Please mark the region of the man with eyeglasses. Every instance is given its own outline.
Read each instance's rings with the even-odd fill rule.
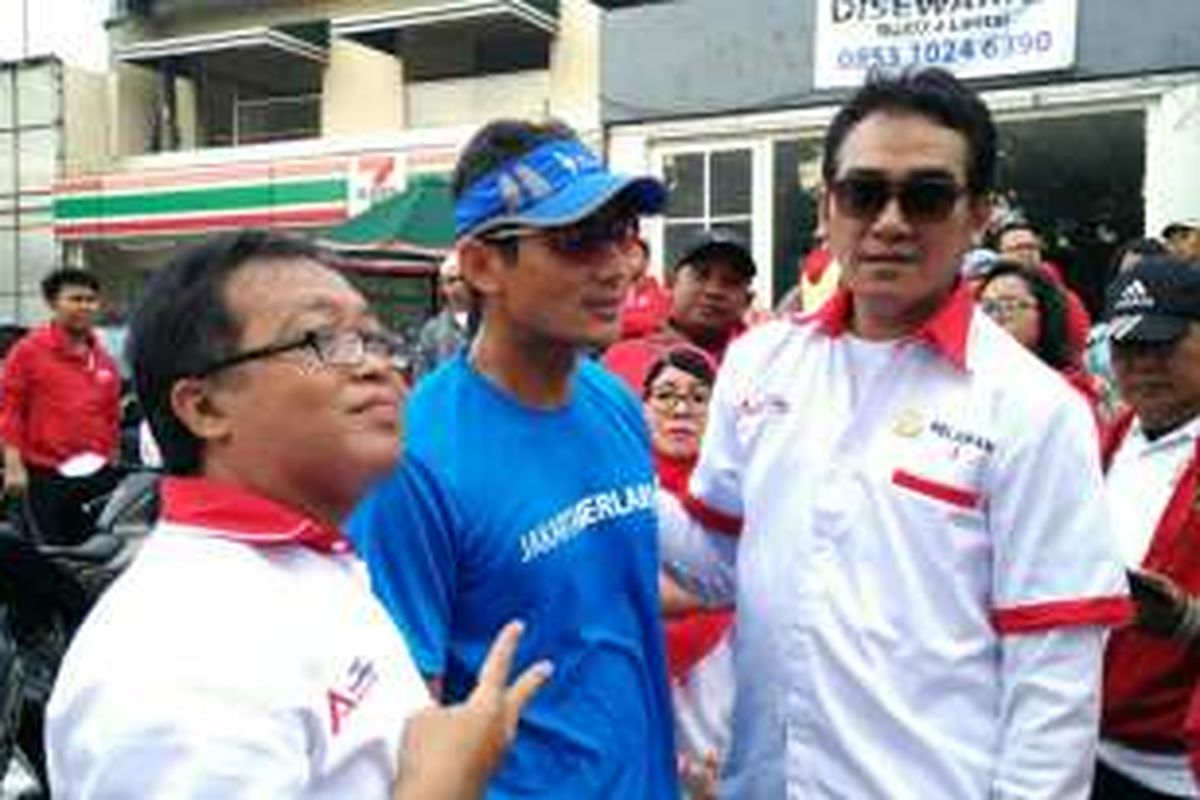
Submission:
[[[960,260],[987,222],[996,148],[993,123],[982,101],[946,71],[874,75],[835,116],[825,140],[823,219],[834,256],[844,269],[841,287],[814,315],[765,323],[732,344],[717,381],[701,455],[685,501],[659,497],[665,563],[683,582],[714,601],[736,598],[738,632],[733,747],[723,775],[722,798],[868,798],[927,800],[1079,799],[1088,797],[1095,748],[1101,656],[1106,630],[1130,615],[1124,577],[1112,547],[1092,423],[1085,406],[1063,382],[977,309],[958,275]]]
[[[157,275],[133,319],[129,345],[135,383],[164,460],[161,519],[132,566],[113,584],[82,626],[63,661],[47,711],[48,769],[53,796],[86,799],[161,798],[475,798],[513,735],[520,709],[549,673],[539,662],[505,688],[521,626],[507,626],[485,664],[484,677],[461,708],[435,709],[397,631],[369,590],[364,569],[338,528],[369,483],[389,469],[399,454],[401,384],[392,361],[399,350],[358,293],[305,242],[253,231],[216,238],[185,254]]]
[[[468,143],[455,168],[457,247],[463,276],[480,302],[481,324],[469,348],[417,385],[407,412],[408,445],[400,466],[361,503],[348,529],[372,569],[373,585],[403,631],[421,670],[443,699],[460,699],[476,684],[483,646],[509,617],[527,622],[526,647],[553,660],[557,676],[529,707],[513,749],[488,789],[488,798],[528,797],[675,800],[678,796],[657,586],[655,481],[645,423],[639,403],[614,377],[582,353],[607,347],[618,335],[640,215],[659,211],[665,190],[654,178],[613,175],[566,125],[502,120],[485,125]]]

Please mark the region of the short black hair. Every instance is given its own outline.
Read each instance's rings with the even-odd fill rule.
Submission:
[[[691,345],[672,348],[656,359],[647,372],[643,384],[643,398],[649,397],[653,383],[667,367],[674,367],[692,376],[710,388],[715,380],[715,371],[711,359]]]
[[[64,289],[69,286],[82,287],[98,293],[101,289],[100,282],[94,274],[84,270],[75,268],[59,268],[46,275],[41,282],[41,290],[46,303],[53,303]]]
[[[989,245],[999,252],[1001,239],[1007,234],[1016,231],[1027,231],[1033,234],[1044,247],[1043,237],[1035,225],[1023,216],[1012,216],[992,228],[988,235]]]
[[[926,68],[893,74],[877,71],[871,74],[866,82],[836,114],[826,134],[823,158],[823,179],[828,186],[836,179],[840,148],[854,127],[875,112],[892,112],[917,114],[962,134],[968,142],[969,154],[966,179],[968,192],[977,197],[987,194],[992,188],[995,180],[997,135],[990,111],[977,95],[949,72],[939,68]]]
[[[578,135],[568,124],[555,120],[541,122],[513,119],[497,119],[486,124],[472,136],[459,156],[453,173],[452,186],[453,197],[457,200],[478,180],[498,167],[550,141],[579,139]]]
[[[1064,292],[1054,281],[1041,271],[1029,268],[1021,263],[1006,259],[1000,259],[989,268],[976,288],[977,295],[981,296],[984,289],[993,281],[1004,276],[1016,276],[1024,281],[1038,306],[1040,316],[1039,335],[1033,352],[1046,364],[1056,370],[1062,370],[1072,366],[1074,361],[1068,335],[1067,308]]]
[[[172,474],[197,474],[202,464],[202,443],[175,415],[171,400],[172,389],[178,380],[203,373],[207,367],[236,353],[243,327],[228,306],[225,289],[231,277],[251,261],[301,258],[326,263],[322,251],[306,240],[264,230],[247,230],[215,236],[179,255],[151,278],[132,316],[126,350],[133,374],[136,392],[162,456],[165,471]]]

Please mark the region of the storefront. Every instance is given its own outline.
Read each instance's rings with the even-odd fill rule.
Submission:
[[[1179,39],[1171,31],[1200,29],[1200,5],[1153,1],[1133,11],[1115,0],[1024,0],[981,2],[858,2],[854,0],[817,0],[801,12],[794,4],[757,0],[731,14],[711,0],[692,0],[609,14],[605,34],[605,111],[611,160],[626,169],[648,169],[664,177],[672,189],[670,208],[650,230],[658,263],[668,263],[691,234],[703,227],[730,227],[750,240],[761,269],[756,290],[764,305],[779,298],[795,281],[797,263],[813,242],[823,134],[838,104],[872,67],[897,68],[935,64],[953,70],[976,85],[996,115],[1001,133],[998,205],[1018,210],[1043,230],[1049,251],[1092,305],[1099,301],[1112,251],[1120,242],[1200,211],[1200,41]],[[642,52],[651,36],[661,44],[634,70],[619,53]]]
[[[351,150],[321,141],[153,156],[126,161],[121,172],[58,181],[53,191],[54,232],[71,262],[86,265],[101,277],[115,317],[133,300],[149,272],[162,265],[175,253],[210,233],[246,227],[263,227],[293,231],[317,238],[389,195],[402,191],[412,178],[425,174],[444,174],[451,170],[461,135],[450,131],[443,142],[419,141],[408,147],[393,140],[384,145]],[[422,269],[407,269],[401,260],[358,255],[346,258],[346,269],[378,300],[390,322],[401,328],[429,313],[432,296],[429,261],[425,258]]]

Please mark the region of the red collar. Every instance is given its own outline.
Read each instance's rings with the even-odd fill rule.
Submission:
[[[962,371],[967,371],[967,343],[974,306],[974,299],[965,282],[960,282],[937,310],[929,317],[907,339],[927,344]],[[848,331],[853,309],[853,298],[851,292],[840,286],[826,303],[814,312],[808,319],[815,321],[818,330],[832,337],[839,337]]]
[[[188,527],[209,535],[257,546],[300,545],[325,553],[344,553],[351,549],[349,542],[337,528],[313,520],[296,510],[237,486],[199,477],[167,477],[162,482],[162,519],[166,522]]]
[[[87,347],[94,347],[96,343],[96,334],[92,331],[88,331],[85,335],[82,340],[74,337],[58,324],[54,322],[50,322],[48,326],[52,340],[58,346],[74,350],[78,349],[81,343]]]

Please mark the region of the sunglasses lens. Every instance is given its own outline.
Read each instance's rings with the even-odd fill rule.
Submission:
[[[577,256],[589,255],[603,251],[614,245],[619,247],[626,245],[637,230],[636,219],[623,218],[592,218],[575,225],[554,231],[549,240],[552,247],[562,253]]]
[[[904,184],[900,192],[900,200],[901,208],[906,217],[918,221],[935,221],[943,219],[951,212],[960,193],[958,186],[952,181],[936,179],[917,179]]]
[[[861,177],[850,177],[835,182],[834,187],[835,198],[838,205],[848,215],[862,219],[873,218],[881,212],[889,199],[889,187],[887,182],[881,179]]]

